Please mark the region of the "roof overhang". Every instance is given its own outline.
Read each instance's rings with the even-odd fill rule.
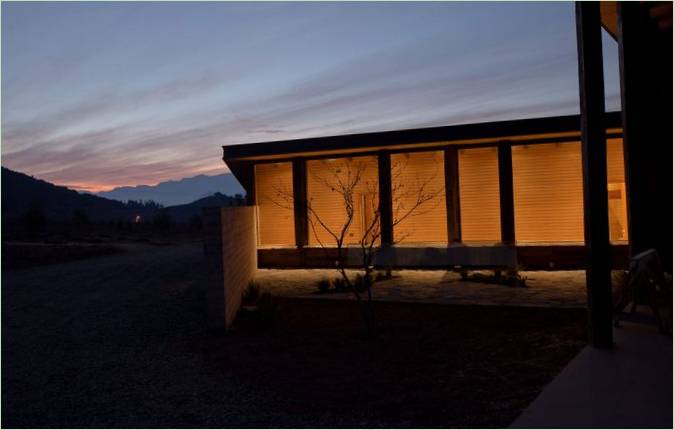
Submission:
[[[223,159],[229,166],[233,162],[257,162],[286,160],[299,157],[344,156],[382,151],[405,151],[438,148],[450,145],[484,145],[504,141],[522,143],[546,140],[580,140],[580,119],[579,115],[564,116],[505,121],[380,132],[266,142],[223,146]],[[622,132],[620,112],[606,113],[607,134],[618,134]]]

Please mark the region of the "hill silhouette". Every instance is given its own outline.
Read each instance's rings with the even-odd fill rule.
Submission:
[[[46,218],[50,220],[70,220],[76,214],[84,214],[88,218],[95,221],[132,221],[139,215],[145,219],[150,219],[158,214],[169,215],[173,221],[186,222],[195,216],[201,214],[201,208],[209,206],[229,206],[241,204],[241,199],[218,193],[197,200],[187,204],[165,207],[150,201],[130,201],[126,203],[86,193],[82,193],[18,172],[2,167],[2,216],[6,219],[17,219],[32,211],[38,211]]]
[[[74,210],[84,211],[89,217],[97,219],[130,219],[132,216],[128,207],[120,202],[88,194],[78,192],[64,187],[58,186],[34,177],[2,167],[1,177],[2,181],[2,217],[13,218],[19,217],[31,210],[39,209],[47,218],[55,220],[71,219]]]
[[[188,204],[171,206],[164,208],[162,212],[167,213],[175,222],[188,222],[196,216],[201,214],[202,208],[209,207],[225,207],[242,205],[244,201],[242,198],[228,196],[220,193],[216,193],[214,194],[197,200]]]

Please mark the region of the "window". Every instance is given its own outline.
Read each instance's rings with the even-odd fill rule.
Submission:
[[[583,219],[583,181],[580,142],[568,143],[539,144],[531,145],[518,145],[512,147],[513,180],[515,215],[515,224],[516,242],[521,243],[544,243],[573,242],[580,243],[584,242]]]
[[[354,210],[353,219],[345,235],[345,245],[357,245],[364,236],[367,229],[375,220],[375,215],[378,204],[378,161],[375,156],[313,160],[307,161],[307,184],[308,204],[312,210],[309,211],[309,242],[313,247],[322,245],[330,247],[336,246],[336,242],[328,230],[339,236],[342,229],[348,218],[343,195],[340,191],[340,185],[353,185],[353,206]]]
[[[292,162],[272,163],[256,164],[255,169],[255,177],[257,213],[258,245],[263,246],[295,246],[294,212],[292,198]]]
[[[394,227],[394,241],[402,245],[409,244],[447,244],[447,216],[444,185],[444,151],[434,151],[432,152],[418,152],[391,155],[391,169],[393,212],[394,221],[404,217],[404,219]],[[429,199],[417,206],[418,198]]]
[[[492,244],[501,241],[500,222],[500,205],[498,167],[498,158],[497,147],[466,149],[459,150],[459,183],[462,242],[482,242]]]

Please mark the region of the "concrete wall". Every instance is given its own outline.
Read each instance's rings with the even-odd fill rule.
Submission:
[[[207,265],[207,309],[210,325],[214,328],[223,328],[228,329],[232,323],[241,304],[241,295],[254,276],[257,265],[257,254],[255,220],[255,206],[242,206],[240,207],[214,208],[203,208],[204,248]]]

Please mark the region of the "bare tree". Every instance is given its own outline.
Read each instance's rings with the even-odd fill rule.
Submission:
[[[377,252],[382,248],[377,246],[381,240],[381,212],[378,180],[367,176],[368,163],[361,160],[347,159],[339,159],[320,171],[312,170],[311,175],[315,182],[324,190],[336,193],[344,210],[344,215],[339,225],[330,225],[323,214],[319,214],[313,204],[313,198],[309,198],[307,204],[308,220],[313,236],[321,248],[328,250],[332,247],[322,241],[320,232],[324,232],[335,246],[337,255],[335,265],[345,284],[353,293],[361,309],[367,331],[371,331],[373,322],[372,293],[374,264]],[[444,191],[442,187],[433,189],[432,185],[436,176],[431,176],[415,184],[407,183],[403,177],[408,161],[393,163],[391,168],[392,188],[393,229],[408,218],[434,209],[430,203]],[[362,220],[362,228],[358,235],[357,243],[361,252],[362,285],[358,285],[350,279],[346,271],[348,257],[345,253],[345,246],[357,214],[358,200],[359,195]],[[273,203],[281,207],[292,209],[294,205],[292,189],[274,186],[275,197],[271,199]],[[411,232],[398,234],[391,245],[402,242]],[[362,298],[365,292],[367,300]]]

